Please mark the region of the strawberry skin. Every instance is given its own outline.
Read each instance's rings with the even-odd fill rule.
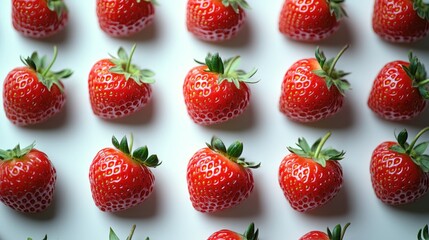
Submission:
[[[152,0],[97,0],[96,10],[100,28],[106,33],[111,36],[118,37],[127,37],[141,31],[153,22],[155,14],[155,8]]]
[[[322,40],[330,36],[338,30],[340,26],[340,21],[342,17],[347,15],[341,5],[344,0],[313,0],[309,1],[291,0],[285,0],[280,14],[279,23],[279,31],[288,37],[295,40],[313,42]]]
[[[429,15],[428,4],[423,3],[423,1],[419,0],[375,0],[372,21],[372,26],[375,33],[383,39],[391,42],[410,43],[421,39],[429,33]],[[416,10],[417,8],[421,8],[421,10]],[[421,11],[420,15],[418,11]],[[414,3],[416,7],[413,6]]]
[[[45,38],[51,36],[64,29],[68,22],[68,11],[65,3],[61,0],[12,0],[12,24],[16,30],[25,36],[35,38]]]
[[[329,236],[324,232],[318,231],[311,231],[300,238],[299,240],[330,240]]]
[[[251,223],[246,231],[242,234],[236,232],[228,229],[224,229],[217,231],[211,235],[209,237],[207,240],[258,240],[259,231],[257,228],[255,231],[254,223]]]
[[[51,205],[53,199],[56,181],[56,170],[46,154],[34,148],[34,144],[20,150],[19,144],[13,150],[5,151],[0,149],[0,201],[11,208],[17,211],[27,213],[35,213],[43,211]]]
[[[99,151],[94,158],[90,166],[89,176],[92,195],[94,201],[96,205],[101,211],[110,212],[115,212],[125,210],[140,204],[148,198],[153,191],[155,183],[155,178],[149,167],[155,167],[159,165],[156,155],[151,155],[148,159],[148,151],[146,147],[137,149],[132,155],[125,136],[119,144],[114,136],[112,141],[116,148],[104,148]]]
[[[228,40],[236,36],[241,29],[244,23],[246,15],[243,8],[249,8],[245,0],[226,0],[222,1],[216,0],[188,0],[187,5],[186,22],[188,31],[190,32],[198,38],[207,41],[221,41]],[[226,6],[224,2],[228,4]]]
[[[408,120],[416,117],[425,109],[429,96],[429,92],[426,88],[429,84],[429,80],[427,80],[426,72],[423,65],[410,52],[410,62],[407,62],[399,60],[387,63],[379,72],[374,81],[368,99],[367,103],[370,109],[380,117],[387,120],[395,120],[393,121]]]
[[[252,163],[243,162],[245,160],[239,157],[243,147],[242,143],[238,142],[233,143],[227,150],[220,139],[214,137],[208,147],[198,150],[191,158],[187,167],[187,177],[188,189],[192,206],[198,211],[205,213],[215,212],[234,207],[247,199],[253,190],[254,186],[254,181],[252,171],[248,168],[256,168],[260,166]]]

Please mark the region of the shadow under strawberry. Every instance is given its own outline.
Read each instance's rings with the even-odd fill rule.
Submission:
[[[419,215],[426,216],[429,212],[429,203],[428,205],[429,199],[429,194],[428,194],[410,204],[395,206],[387,205],[385,206],[391,210],[406,212],[408,212],[414,215]]]
[[[160,200],[158,195],[159,195],[157,188],[155,187],[149,198],[147,199],[142,203],[136,206],[129,209],[117,212],[112,213],[108,213],[112,216],[116,218],[125,219],[149,219],[153,218],[158,214],[159,208],[159,204]],[[158,175],[157,178],[159,177]]]
[[[236,36],[231,39],[217,42],[210,42],[201,40],[199,41],[205,43],[214,47],[219,46],[227,48],[236,49],[246,49],[251,47],[254,42],[254,38],[251,26],[254,25],[251,23],[252,19],[248,18],[240,31]]]
[[[157,15],[156,14],[154,20],[151,24],[141,31],[132,35],[133,36],[123,37],[112,37],[116,39],[124,42],[124,44],[132,42],[133,43],[140,43],[155,42],[160,40],[159,29],[159,23],[158,23],[160,19],[157,19]]]
[[[243,132],[253,128],[258,124],[257,121],[256,117],[257,115],[254,103],[251,102],[247,108],[243,113],[242,115],[225,122],[217,124],[205,126],[202,128],[206,128],[211,131],[215,130],[229,132]]]

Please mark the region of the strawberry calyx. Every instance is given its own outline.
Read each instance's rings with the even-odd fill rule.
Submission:
[[[409,77],[411,78],[413,87],[417,88],[418,89],[421,96],[425,99],[429,99],[429,80],[424,64],[422,64],[416,56],[415,57],[411,51],[409,53],[409,66],[402,65],[402,67]]]
[[[261,163],[246,162],[244,158],[240,157],[243,151],[243,143],[238,141],[236,141],[229,146],[227,150],[226,146],[220,138],[213,136],[210,143],[206,143],[207,147],[213,151],[218,153],[226,157],[230,160],[246,168],[259,168],[261,164]]]
[[[418,240],[429,240],[429,234],[428,225],[426,225],[421,229],[419,231],[417,237]]]
[[[240,90],[240,82],[249,83],[257,83],[254,81],[250,81],[250,78],[254,76],[258,69],[254,69],[248,73],[242,70],[237,70],[240,60],[240,56],[236,56],[223,61],[218,53],[213,54],[209,53],[208,54],[205,59],[204,63],[195,59],[196,62],[202,65],[205,65],[209,68],[205,71],[218,74],[218,84],[220,85],[223,81],[232,82]]]
[[[136,48],[136,44],[133,44],[130,55],[129,57],[123,47],[118,48],[117,57],[112,55],[110,61],[116,65],[112,67],[108,70],[113,73],[124,75],[126,80],[130,79],[130,78],[134,80],[138,85],[142,85],[144,83],[151,84],[155,82],[153,76],[155,75],[154,72],[148,69],[141,69],[136,65],[132,63],[132,58]]]
[[[121,140],[121,142],[118,141],[114,135],[112,138],[112,144],[119,150],[129,156],[134,160],[141,164],[143,164],[148,167],[154,167],[154,168],[160,165],[161,163],[158,158],[155,154],[149,156],[149,152],[147,146],[140,147],[135,150],[132,153],[133,141],[133,135],[131,135],[130,145],[128,142],[127,138],[125,135]]]
[[[109,240],[120,240],[119,238],[112,228],[110,228],[109,236]],[[133,235],[136,227],[135,223],[133,226],[132,224],[132,227],[128,236],[126,239],[127,240],[132,240]],[[149,240],[148,236],[145,240]]]
[[[71,69],[64,69],[60,71],[56,72],[51,71],[51,69],[56,60],[58,53],[57,47],[54,45],[54,53],[52,61],[46,66],[47,60],[47,56],[40,57],[36,51],[33,52],[32,55],[26,58],[21,57],[21,61],[29,68],[35,71],[39,81],[45,86],[49,89],[49,92],[54,84],[63,92],[63,88],[61,84],[60,85],[60,80],[70,77],[73,73]]]
[[[47,240],[47,236],[46,234],[42,240]],[[33,240],[33,239],[29,237],[29,238],[26,239],[28,240]]]
[[[409,155],[413,162],[417,165],[425,172],[429,172],[429,155],[424,154],[429,145],[429,141],[423,142],[416,145],[417,141],[425,132],[429,131],[429,127],[426,127],[419,132],[415,137],[410,144],[407,143],[408,133],[406,129],[403,129],[396,137],[398,144],[391,146],[391,150],[399,153]]]
[[[67,11],[67,7],[63,0],[47,0],[47,8],[48,6],[49,10],[56,12],[56,13],[59,19],[63,13]]]
[[[351,223],[348,223],[342,228],[340,224],[336,225],[332,231],[328,228],[327,229],[327,233],[330,240],[343,240],[345,233],[350,224]]]
[[[13,149],[5,150],[0,149],[0,161],[6,161],[14,159],[19,159],[27,154],[34,148],[35,144],[35,142],[32,143],[32,144],[22,149],[21,148],[19,144],[14,147]]]
[[[345,91],[350,89],[350,84],[344,77],[350,74],[340,70],[336,70],[335,67],[336,64],[344,52],[348,49],[349,45],[346,45],[339,53],[336,57],[331,59],[327,60],[325,55],[323,51],[321,51],[318,46],[315,53],[315,56],[321,68],[313,71],[314,74],[325,79],[328,90],[334,85],[342,95],[345,95]]]
[[[297,144],[298,148],[286,147],[289,151],[302,157],[311,159],[325,168],[327,161],[332,160],[338,161],[344,158],[345,152],[343,151],[339,151],[335,149],[331,148],[323,149],[325,143],[331,135],[329,131],[327,134],[315,141],[311,148],[310,146],[305,138],[299,138]]]
[[[346,12],[342,6],[342,5],[345,0],[327,0],[328,4],[330,8],[330,14],[335,16],[337,20],[337,21],[344,17],[347,17],[347,13]]]
[[[259,233],[259,229],[254,230],[256,229],[255,228],[253,221],[248,227],[246,231],[242,234],[243,240],[256,240],[260,239],[258,237]]]
[[[414,0],[413,3],[413,9],[417,12],[418,16],[429,21],[429,3],[423,1],[425,0]]]
[[[249,9],[250,7],[246,0],[222,0],[222,4],[226,7],[227,7],[231,6],[236,13],[238,14],[240,9],[240,7],[244,9]]]

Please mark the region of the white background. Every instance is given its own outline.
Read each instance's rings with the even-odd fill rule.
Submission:
[[[278,17],[283,1],[248,1],[252,8],[248,12],[247,23],[238,37],[231,41],[220,43],[208,43],[197,40],[187,32],[185,24],[186,1],[160,0],[154,24],[137,36],[126,39],[115,39],[107,36],[99,29],[95,13],[95,1],[67,1],[70,12],[70,21],[66,30],[53,38],[42,40],[26,39],[14,31],[11,22],[11,1],[2,1],[0,12],[0,75],[3,79],[11,69],[22,65],[18,57],[30,55],[34,50],[52,57],[53,44],[59,47],[59,55],[53,70],[68,68],[75,70],[73,76],[64,82],[68,100],[63,112],[45,124],[23,128],[12,125],[1,110],[0,117],[0,148],[9,149],[20,143],[23,147],[36,141],[36,148],[46,152],[56,167],[58,179],[54,203],[46,212],[32,215],[20,214],[0,204],[0,240],[19,240],[31,236],[39,240],[47,233],[50,240],[85,239],[107,239],[109,227],[113,227],[121,238],[125,238],[132,224],[138,225],[133,239],[144,239],[147,235],[153,239],[206,239],[212,232],[226,227],[242,233],[251,221],[260,228],[260,239],[297,239],[311,229],[323,230],[327,227],[352,222],[345,239],[415,239],[418,229],[429,223],[429,196],[409,206],[395,207],[386,206],[375,197],[370,183],[369,164],[372,151],[382,141],[394,139],[394,131],[406,127],[412,136],[428,124],[428,110],[416,120],[397,123],[380,120],[371,113],[366,103],[373,79],[384,63],[398,59],[407,60],[408,50],[412,49],[422,62],[429,66],[429,38],[412,45],[392,44],[382,41],[371,30],[372,1],[350,0],[344,5],[349,15],[336,35],[325,41],[315,44],[295,42],[285,38],[277,31]],[[242,55],[241,69],[248,70],[254,67],[260,69],[255,76],[260,82],[251,86],[252,95],[250,108],[238,119],[218,126],[202,127],[193,123],[187,115],[182,94],[182,84],[187,71],[197,64],[192,59],[203,59],[208,52],[219,52],[225,58]],[[210,139],[213,134],[221,137],[227,145],[236,139],[244,142],[243,156],[249,161],[262,162],[261,168],[254,170],[255,188],[249,199],[235,208],[214,214],[203,214],[194,210],[190,204],[186,182],[186,168],[189,158]],[[156,188],[152,196],[141,205],[128,211],[112,214],[102,212],[94,205],[89,188],[88,171],[92,159],[101,148],[110,146],[111,135],[120,137],[134,133],[135,146],[148,145],[150,152],[158,155],[163,164],[153,171],[156,178]],[[352,45],[336,67],[352,73],[348,78],[353,89],[347,93],[345,107],[335,117],[312,124],[299,124],[286,119],[278,110],[280,87],[284,73],[296,60],[314,56],[314,48],[319,45],[328,57],[333,57],[346,44]],[[299,137],[306,137],[311,143],[329,130],[333,133],[326,145],[347,151],[346,157],[342,162],[344,173],[344,185],[338,196],[326,206],[306,214],[295,212],[286,201],[277,183],[277,172],[280,161],[288,153],[286,146],[293,146]],[[133,63],[156,72],[156,82],[153,86],[153,101],[141,112],[131,117],[115,121],[104,121],[94,116],[90,107],[87,86],[87,76],[93,64],[110,53],[115,54],[120,45],[129,51],[133,43],[138,43]],[[428,140],[429,136],[425,135],[421,140]]]

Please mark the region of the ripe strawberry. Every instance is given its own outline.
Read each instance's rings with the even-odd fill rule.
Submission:
[[[350,85],[343,77],[349,74],[337,69],[336,71],[335,66],[338,60],[348,46],[346,46],[334,59],[326,60],[324,53],[317,48],[315,58],[302,59],[296,62],[289,68],[284,77],[281,88],[281,94],[279,104],[280,111],[292,120],[300,122],[314,122],[326,118],[335,114],[342,108],[343,104],[345,91],[349,89]]]
[[[327,227],[327,232],[316,231],[312,231],[306,234],[299,239],[300,240],[343,240],[344,238],[345,233],[350,224],[351,223],[347,223],[344,227],[343,230],[340,224],[336,225],[332,231],[328,228]]]
[[[141,203],[148,198],[153,191],[155,182],[155,178],[149,167],[156,167],[161,164],[155,154],[148,157],[148,149],[146,146],[138,148],[133,152],[131,152],[133,143],[132,139],[129,147],[127,139],[124,135],[120,143],[114,136],[112,142],[115,148],[105,148],[99,151],[94,158],[90,166],[89,176],[92,195],[94,201],[96,205],[101,211],[114,212],[128,209]]]
[[[217,231],[211,235],[209,237],[207,240],[258,240],[259,231],[257,228],[255,231],[254,223],[251,223],[248,227],[248,229],[242,234],[236,232],[228,229],[224,229]]]
[[[142,70],[131,62],[136,46],[137,45],[133,45],[130,57],[121,46],[118,51],[118,58],[113,56],[109,59],[103,59],[96,62],[90,71],[88,81],[90,101],[92,109],[95,115],[101,118],[108,119],[114,119],[127,116],[139,111],[150,101],[152,90],[149,84],[154,83],[153,75],[155,74],[151,71],[146,69]]]
[[[55,46],[53,59],[49,65],[46,65],[46,57],[39,58],[38,53],[34,51],[31,56],[21,60],[26,66],[22,67],[18,67],[9,72],[4,81],[3,96],[3,103],[6,116],[13,124],[22,126],[35,124],[45,121],[61,111],[66,101],[66,97],[61,79],[67,78],[72,75],[72,71],[67,69],[56,72],[50,70],[56,60],[57,54],[57,49]]]
[[[425,225],[424,228],[420,229],[418,233],[418,240],[429,240],[429,232],[428,225]]]
[[[249,8],[248,3],[244,0],[188,0],[187,5],[187,13],[186,17],[187,29],[199,39],[207,41],[219,41],[228,40],[236,36],[244,24],[246,15],[244,9]]]
[[[397,42],[410,43],[421,39],[429,33],[429,4],[424,2],[424,0],[375,0],[372,21],[372,26],[375,33],[385,40],[392,42]]]
[[[218,137],[213,137],[210,144],[207,143],[207,147],[200,149],[193,155],[188,164],[187,169],[187,180],[190,199],[194,208],[198,211],[206,213],[214,212],[233,207],[239,204],[249,197],[254,187],[254,180],[251,168],[258,168],[261,164],[247,162],[240,156],[243,150],[243,144],[237,141],[230,145],[227,150],[222,141]]]
[[[213,55],[209,53],[204,63],[197,61],[201,66],[194,67],[188,73],[184,81],[183,90],[184,98],[188,113],[191,118],[195,123],[203,125],[210,125],[225,122],[242,114],[248,106],[250,99],[250,90],[246,83],[254,83],[249,80],[256,72],[256,68],[249,73],[246,73],[242,70],[236,70],[241,57],[237,56],[229,59],[223,62],[217,53]]]
[[[109,240],[119,240],[119,238],[113,230],[114,229],[110,228],[109,236]],[[134,233],[136,226],[137,225],[133,225],[129,234],[126,240],[131,240],[134,234]],[[149,240],[148,236],[145,240]]]
[[[330,36],[338,30],[340,26],[341,19],[347,15],[345,11],[341,6],[344,0],[313,0],[309,1],[285,0],[284,4],[281,11],[279,21],[279,31],[292,39],[299,41],[306,41],[310,42],[319,41]]]
[[[279,167],[278,177],[280,186],[283,191],[285,196],[292,208],[300,212],[306,212],[322,206],[335,197],[342,187],[343,179],[342,167],[338,161],[344,158],[345,151],[340,152],[332,148],[322,149],[324,144],[331,134],[328,132],[324,137],[319,139],[310,147],[304,138],[299,138],[297,144],[298,148],[287,147],[291,153],[285,156]]]
[[[12,22],[15,29],[25,36],[35,38],[43,38],[51,36],[64,29],[68,22],[68,11],[65,3],[61,0],[12,0]]]
[[[389,120],[408,120],[416,117],[423,111],[429,98],[429,80],[424,66],[410,51],[409,58],[409,62],[405,62],[399,60],[388,63],[380,70],[374,81],[368,100],[368,107],[380,117]]]
[[[370,164],[370,170],[372,185],[376,195],[382,202],[391,205],[398,205],[412,202],[426,194],[429,189],[429,155],[423,155],[429,145],[429,141],[415,145],[418,139],[424,132],[429,131],[429,127],[426,127],[418,133],[410,144],[407,143],[408,133],[404,128],[396,137],[397,142],[390,141],[386,141],[378,145],[373,152]]]
[[[44,210],[52,204],[56,181],[56,170],[46,154],[34,148],[34,143],[22,150],[18,144],[13,150],[0,150],[0,201],[11,208],[17,211],[27,213],[36,213]]]
[[[97,0],[96,9],[99,25],[102,30],[110,36],[119,37],[125,37],[130,36],[142,30],[152,23],[155,15],[155,11],[154,4],[156,4],[155,0],[130,0],[132,1],[124,0]]]

